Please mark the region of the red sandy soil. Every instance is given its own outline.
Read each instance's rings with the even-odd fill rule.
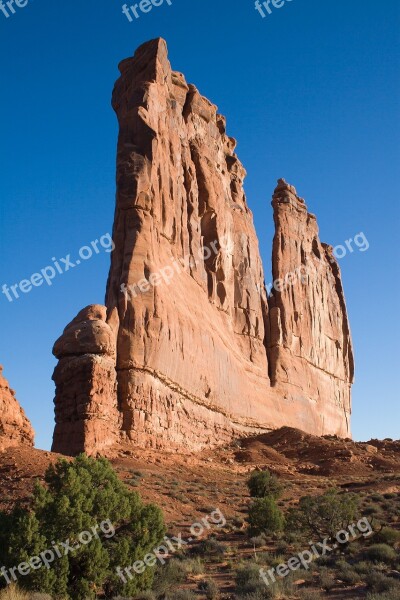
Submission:
[[[400,441],[384,440],[359,443],[330,436],[319,438],[291,428],[283,428],[270,433],[237,441],[228,446],[196,453],[165,453],[128,447],[116,450],[111,461],[122,480],[138,489],[145,500],[157,502],[164,510],[167,523],[177,525],[190,525],[197,516],[204,513],[206,508],[217,506],[226,513],[227,518],[241,514],[246,504],[248,495],[245,483],[249,473],[255,468],[267,468],[289,484],[285,500],[291,502],[308,493],[313,494],[335,485],[355,491],[363,490],[369,492],[400,492]],[[23,447],[9,449],[0,454],[0,479],[2,491],[0,502],[0,509],[10,508],[17,499],[28,500],[36,480],[41,480],[48,465],[55,462],[61,456],[54,453]]]

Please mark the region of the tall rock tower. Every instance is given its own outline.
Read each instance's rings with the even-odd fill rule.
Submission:
[[[293,188],[280,179],[273,200],[276,229],[273,253],[273,275],[287,282],[267,298],[256,233],[243,189],[245,170],[235,154],[236,141],[227,135],[225,119],[217,113],[217,108],[180,74],[171,70],[165,40],[157,39],[140,46],[133,57],[120,63],[121,76],[114,89],[113,104],[120,126],[117,157],[117,193],[113,237],[115,243],[106,292],[106,313],[100,331],[112,333],[113,343],[88,349],[84,346],[85,361],[107,354],[108,385],[99,385],[106,372],[92,369],[84,375],[79,394],[74,390],[74,370],[56,367],[56,424],[53,449],[68,454],[83,450],[93,454],[121,440],[141,446],[196,449],[228,441],[235,436],[291,425],[319,435],[328,433],[349,436],[350,393],[353,365],[350,336],[338,267],[329,248],[319,242],[317,224]],[[103,309],[89,306],[65,331],[54,350],[65,364],[79,356],[82,365],[82,346],[74,344],[71,332],[79,319],[92,335],[93,324],[84,316]],[[69,432],[75,432],[73,445]]]

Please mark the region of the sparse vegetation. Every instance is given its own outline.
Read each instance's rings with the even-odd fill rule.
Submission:
[[[347,478],[289,474],[288,482],[264,470],[251,471],[251,477],[259,485],[258,492],[262,497],[248,493],[249,469],[228,471],[224,465],[221,477],[212,477],[199,470],[196,478],[191,477],[192,465],[181,479],[177,470],[168,471],[158,458],[147,467],[144,459],[128,465],[125,458],[116,467],[125,484],[130,477],[140,485],[141,493],[148,499],[165,502],[168,519],[168,538],[180,535],[187,541],[191,536],[189,526],[220,508],[226,518],[226,526],[216,529],[212,526],[203,528],[205,536],[183,545],[170,554],[165,565],[158,564],[146,570],[149,578],[142,591],[110,590],[106,584],[97,586],[96,599],[131,600],[321,600],[334,596],[335,600],[399,600],[399,582],[396,571],[400,571],[400,494],[385,489],[397,490],[398,478],[390,475]],[[328,536],[309,527],[308,519],[315,519],[319,531],[324,532],[345,528],[348,521],[354,525],[363,517],[366,524],[365,512],[370,513],[367,520],[373,527],[373,533],[350,538],[349,543],[340,545],[340,551],[330,551],[312,562],[308,570],[302,568],[267,585],[260,577],[260,568],[265,573],[307,549],[311,540],[316,543]],[[15,589],[12,596],[0,596],[0,600],[68,600],[54,591],[49,595],[45,592],[33,594]],[[71,495],[72,516],[66,527],[76,522],[78,496]],[[116,522],[116,539],[122,539],[128,518]],[[252,531],[250,515],[254,515],[259,531]],[[135,559],[121,560],[122,567],[132,565]],[[136,535],[149,535],[145,525]],[[128,486],[125,490],[137,499],[137,493]],[[370,491],[375,487],[380,492],[372,499]],[[286,493],[277,492],[273,478]],[[107,548],[112,546],[113,539],[103,541]],[[273,526],[276,513],[278,517],[278,527]],[[31,512],[36,512],[34,497]],[[328,484],[338,487],[327,491]],[[284,518],[288,524],[281,530]],[[139,559],[144,556],[139,550],[137,555]],[[347,490],[358,490],[356,495]],[[87,508],[84,501],[80,509]],[[25,584],[24,577],[18,583]]]

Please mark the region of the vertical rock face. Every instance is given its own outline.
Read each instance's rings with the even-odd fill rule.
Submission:
[[[234,152],[235,140],[226,135],[224,118],[217,114],[217,109],[178,73],[171,72],[164,40],[156,40],[138,49],[135,57],[120,64],[121,76],[114,89],[113,102],[120,125],[117,168],[117,202],[113,236],[116,247],[113,253],[106,302],[117,336],[118,391],[124,431],[135,443],[176,444],[199,446],[230,437],[235,426],[259,427],[258,416],[253,404],[247,400],[250,385],[269,388],[267,356],[264,345],[264,319],[267,307],[263,284],[263,273],[251,214],[247,206],[242,186],[245,171]],[[141,292],[136,286],[142,279],[149,281],[161,273],[165,278]]]
[[[54,372],[53,379],[56,385],[55,412],[56,425],[53,440],[53,451],[69,455],[74,455],[84,451],[90,454],[103,451],[117,441],[119,426],[119,413],[117,409],[116,391],[115,342],[112,330],[106,323],[106,310],[104,306],[92,305],[82,310],[72,322],[66,327],[62,336],[54,345],[53,352],[59,362]]]
[[[330,246],[321,243],[318,236],[318,228],[315,216],[309,213],[303,199],[297,196],[295,188],[280,179],[272,200],[274,213],[275,229],[272,264],[274,281],[282,280],[285,285],[275,287],[269,300],[271,336],[269,346],[271,383],[278,389],[288,388],[295,397],[297,386],[299,399],[304,397],[315,403],[316,408],[321,405],[325,405],[321,426],[324,431],[337,431],[341,435],[348,435],[350,431],[349,417],[351,410],[351,386],[354,376],[354,365],[351,339],[344,296],[339,267]]]
[[[244,169],[234,152],[236,141],[227,135],[225,120],[213,105],[178,73],[171,70],[165,42],[159,38],[140,46],[134,57],[120,63],[121,76],[114,89],[113,104],[120,126],[117,159],[117,195],[113,237],[115,243],[106,293],[107,318],[102,313],[101,332],[107,331],[107,353],[82,345],[79,332],[82,322],[89,337],[97,339],[86,314],[76,317],[55,346],[55,355],[61,359],[54,376],[57,386],[54,450],[61,452],[96,451],[120,439],[154,447],[195,449],[229,440],[235,435],[267,430],[286,425],[300,427],[311,433],[348,435],[352,370],[351,345],[339,272],[328,247],[320,245],[316,223],[292,187],[280,181],[273,200],[276,229],[273,256],[273,277],[286,277],[288,271],[307,266],[308,279],[300,277],[268,299],[253,220],[243,190]],[[93,369],[94,357],[108,364]],[[100,384],[106,372],[109,387]]]
[[[0,451],[12,446],[16,446],[23,444],[33,446],[34,440],[34,432],[32,427],[23,410],[15,397],[15,392],[9,386],[8,381],[2,376],[3,367],[0,365]]]

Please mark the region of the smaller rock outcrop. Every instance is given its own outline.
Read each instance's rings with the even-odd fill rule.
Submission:
[[[16,399],[14,390],[10,388],[8,383],[2,374],[4,368],[0,365],[0,452],[11,446],[18,446],[22,444],[32,446],[34,442],[34,432],[30,422]]]
[[[115,443],[119,426],[119,414],[117,408],[116,379],[116,356],[114,336],[111,328],[106,322],[106,308],[98,305],[90,305],[81,311],[65,329],[62,335],[55,343],[53,353],[59,360],[52,377],[56,385],[55,410],[56,425],[54,434],[52,450],[64,454],[77,454],[83,451],[90,455],[104,450]]]

